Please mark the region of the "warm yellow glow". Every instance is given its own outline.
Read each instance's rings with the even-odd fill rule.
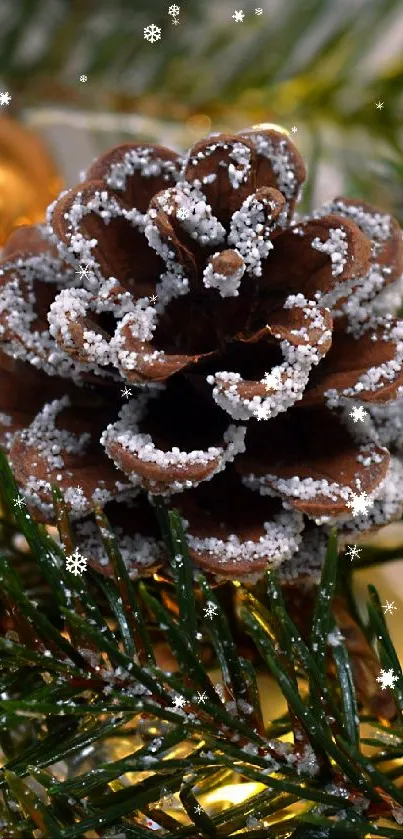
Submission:
[[[191,116],[187,119],[186,124],[188,128],[191,132],[196,134],[202,136],[209,133],[212,125],[210,117],[206,114],[199,113]]]
[[[265,122],[263,123],[256,124],[251,127],[255,130],[265,130],[272,129],[284,134],[288,135],[291,133],[287,129],[278,124]]]
[[[239,804],[246,800],[251,798],[260,792],[266,789],[265,785],[255,782],[249,782],[251,783],[235,784],[231,784],[220,787],[204,796],[203,797],[203,805],[207,808],[209,804],[213,804],[225,801],[234,804]]]

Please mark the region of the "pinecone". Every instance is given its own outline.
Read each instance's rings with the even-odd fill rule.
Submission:
[[[338,197],[308,217],[296,218],[293,211],[306,173],[301,156],[286,134],[257,127],[234,136],[218,134],[198,142],[183,159],[169,149],[148,145],[121,145],[97,159],[80,185],[62,194],[49,209],[47,226],[21,229],[12,235],[3,253],[0,277],[0,430],[17,480],[28,504],[44,522],[53,519],[51,484],[58,484],[68,503],[79,547],[107,574],[108,561],[93,519],[93,503],[103,506],[118,536],[120,548],[133,576],[152,572],[166,560],[152,505],[154,496],[161,495],[183,515],[192,560],[220,578],[258,578],[267,567],[277,567],[283,580],[318,574],[330,526],[336,521],[345,540],[399,516],[403,506],[403,469],[402,462],[403,324],[389,314],[398,306],[402,257],[401,233],[396,220],[366,204]]]

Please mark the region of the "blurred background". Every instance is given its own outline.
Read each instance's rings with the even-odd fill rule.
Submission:
[[[0,246],[15,226],[42,220],[46,207],[64,185],[72,185],[97,154],[116,143],[129,140],[156,141],[180,150],[210,131],[233,131],[261,122],[274,123],[287,129],[308,163],[308,180],[300,210],[304,212],[340,193],[362,197],[395,214],[403,224],[403,1],[395,0],[176,0],[15,0],[0,0],[0,95],[0,126]],[[402,523],[393,525],[373,539],[374,560],[388,548],[388,558],[376,582],[383,597],[392,601],[397,595],[397,580],[403,580],[401,555]],[[356,572],[357,586],[374,580],[374,567]],[[143,37],[154,26],[152,41]]]
[[[141,139],[156,140],[180,149],[212,130],[236,130],[261,121],[280,124],[290,131],[310,168],[303,210],[340,192],[362,196],[403,217],[402,165],[403,127],[403,0],[264,0],[259,8],[254,0],[144,0],[0,0],[0,92],[9,92],[11,102],[0,106],[0,182],[2,186],[0,237],[8,235],[10,225],[37,218],[63,183],[71,184],[98,153],[120,140]],[[8,117],[16,118],[43,138],[44,148],[10,123]],[[157,40],[145,40],[144,29],[152,24],[159,29]]]

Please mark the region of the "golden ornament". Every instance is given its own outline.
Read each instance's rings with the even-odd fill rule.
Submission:
[[[44,220],[47,206],[58,194],[63,185],[63,181],[56,169],[55,165],[41,139],[31,131],[10,117],[1,116],[0,121],[0,247],[4,244],[10,234],[15,228],[28,224],[34,224]]]

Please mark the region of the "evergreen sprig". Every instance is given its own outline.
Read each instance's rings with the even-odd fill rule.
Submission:
[[[66,554],[73,548],[66,507],[57,491],[54,500],[60,543],[32,518],[25,506],[14,505],[19,493],[5,457],[0,455],[0,474],[4,504],[3,518],[24,535],[30,548],[30,564],[37,564],[44,585],[40,610],[19,556],[7,551],[0,558],[0,624],[5,630],[0,641],[0,741],[4,764],[0,777],[0,835],[6,839],[73,839],[77,837],[133,837],[143,839],[155,835],[193,839],[244,835],[251,839],[290,837],[297,839],[380,837],[402,838],[403,674],[386,625],[376,590],[370,586],[368,631],[373,633],[382,668],[394,670],[396,715],[392,726],[374,715],[365,715],[357,700],[349,651],[337,627],[332,607],[337,580],[338,558],[335,532],[330,538],[309,639],[302,638],[285,604],[275,572],[266,574],[266,601],[238,582],[239,616],[262,659],[259,667],[240,656],[230,622],[216,590],[201,572],[193,569],[180,516],[158,501],[158,515],[169,555],[172,586],[169,608],[157,581],[131,581],[104,512],[94,510],[114,572],[109,580],[91,566],[81,578],[66,570]],[[280,719],[264,724],[257,675],[269,671],[282,690],[289,710]],[[209,804],[208,794],[224,785],[245,782],[257,783],[255,794],[219,811]],[[221,693],[217,691],[202,657],[207,641],[212,645],[222,676]],[[169,673],[155,660],[155,631],[165,642],[178,663]],[[116,760],[107,741],[121,737],[132,742],[132,751]],[[92,754],[90,769],[84,762]],[[175,795],[172,807],[165,801]]]

